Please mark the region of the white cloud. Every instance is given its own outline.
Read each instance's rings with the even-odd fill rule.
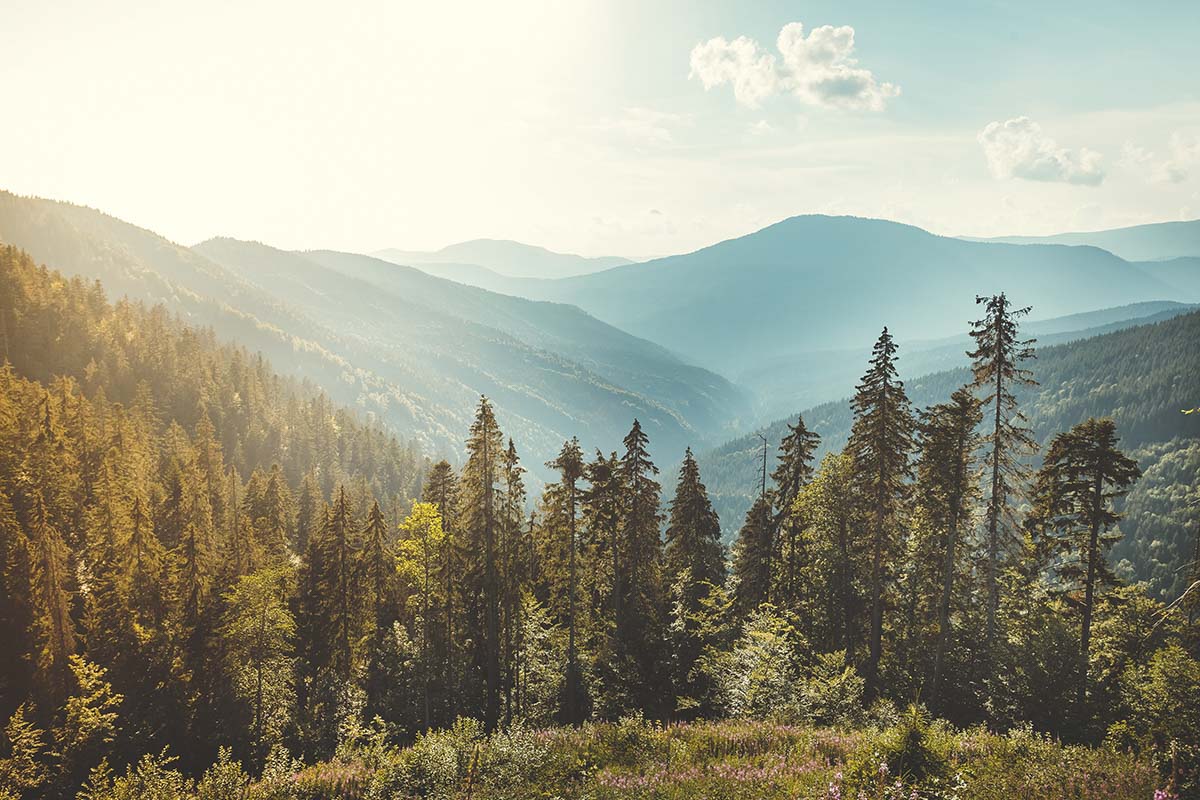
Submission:
[[[1084,147],[1077,152],[1061,147],[1043,132],[1040,125],[1027,117],[1019,117],[1002,122],[992,122],[981,131],[977,138],[983,149],[990,170],[996,178],[1019,178],[1033,181],[1058,182],[1096,186],[1104,180],[1105,173],[1101,165],[1102,154]]]
[[[1192,168],[1200,163],[1200,136],[1185,136],[1177,132],[1172,135],[1170,142],[1171,157],[1162,166],[1164,177],[1171,182],[1178,183],[1184,181],[1189,177]]]
[[[731,41],[718,37],[696,45],[690,53],[690,77],[699,78],[706,90],[726,84],[732,85],[737,102],[749,107],[756,107],[765,99],[776,93],[788,94],[810,105],[878,111],[883,109],[888,99],[899,94],[900,88],[890,83],[879,82],[870,70],[861,67],[853,56],[855,31],[851,26],[820,26],[805,35],[802,23],[794,22],[784,26],[779,33],[776,44],[780,56],[762,51],[758,42],[743,36]]]
[[[1125,144],[1120,165],[1140,175],[1151,183],[1182,183],[1190,177],[1193,168],[1200,163],[1200,137],[1186,136],[1176,131],[1171,137],[1168,144],[1169,156],[1161,159],[1153,152],[1132,143]]]

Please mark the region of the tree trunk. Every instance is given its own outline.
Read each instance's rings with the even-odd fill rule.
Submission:
[[[963,468],[965,440],[960,436],[957,451],[958,455],[955,472],[954,491],[952,495],[944,565],[942,590],[939,605],[939,630],[935,653],[934,665],[928,699],[930,706],[935,708],[950,634],[950,600],[951,600],[956,548],[962,501]]]
[[[1081,712],[1086,701],[1089,664],[1089,657],[1091,626],[1093,611],[1100,525],[1100,517],[1102,509],[1102,474],[1098,469],[1093,480],[1092,493],[1091,524],[1089,534],[1089,544],[1087,554],[1087,565],[1084,604],[1081,628],[1080,663],[1080,676],[1077,694],[1077,701]]]

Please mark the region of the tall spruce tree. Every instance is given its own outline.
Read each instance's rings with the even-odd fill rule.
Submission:
[[[460,523],[468,543],[468,578],[478,599],[472,623],[476,626],[470,633],[477,643],[476,662],[483,674],[483,719],[486,730],[494,730],[499,723],[501,690],[500,573],[499,562],[497,496],[504,454],[504,441],[490,402],[486,397],[481,397],[467,443],[468,458],[463,470],[460,488]]]
[[[674,681],[677,698],[685,700],[691,708],[707,691],[696,684],[698,676],[694,666],[709,643],[704,639],[701,622],[704,601],[715,588],[723,585],[725,578],[725,555],[718,516],[713,509],[700,475],[699,467],[689,446],[686,450],[674,496],[671,502],[665,538],[664,562],[667,582],[675,597],[675,617],[672,623]]]
[[[1017,322],[1031,311],[1031,307],[1014,308],[1005,293],[988,297],[976,297],[976,303],[985,306],[984,317],[972,323],[971,335],[976,346],[966,354],[972,359],[973,389],[981,393],[987,421],[985,437],[988,489],[986,515],[987,536],[985,577],[987,674],[992,677],[998,611],[1000,604],[1000,574],[1005,557],[1011,550],[1016,530],[1015,507],[1029,475],[1023,458],[1036,451],[1031,430],[1027,428],[1014,392],[1021,388],[1036,385],[1031,372],[1021,365],[1033,357],[1033,339],[1020,340]]]
[[[546,465],[559,471],[567,521],[566,530],[568,559],[567,606],[567,628],[568,632],[567,661],[563,684],[563,717],[569,724],[576,724],[582,721],[581,712],[583,690],[577,651],[577,627],[576,610],[578,581],[577,554],[578,544],[577,521],[577,507],[579,499],[578,483],[584,475],[584,464],[582,450],[576,437],[564,443],[558,457]]]
[[[1066,591],[1082,591],[1077,701],[1081,710],[1086,700],[1092,624],[1098,590],[1117,582],[1106,557],[1107,552],[1120,537],[1120,532],[1112,530],[1121,517],[1112,506],[1142,474],[1138,464],[1118,449],[1115,422],[1109,418],[1091,418],[1052,439],[1035,482],[1035,508],[1032,518],[1033,525],[1051,536],[1059,558],[1057,573]]]
[[[766,493],[761,493],[747,513],[734,545],[732,571],[734,577],[733,596],[734,607],[741,618],[747,616],[764,603],[770,602],[774,551],[774,520],[771,501]]]
[[[911,477],[910,454],[913,449],[915,424],[903,384],[898,378],[895,366],[897,347],[886,326],[874,346],[869,367],[851,402],[854,420],[847,449],[854,462],[854,477],[860,500],[866,504],[867,533],[870,564],[869,586],[871,610],[868,644],[869,652],[865,670],[868,692],[878,693],[878,673],[882,650],[885,596],[900,535],[898,528],[898,513],[908,494],[908,481]]]
[[[963,532],[969,529],[971,504],[978,494],[978,475],[975,456],[980,441],[976,430],[982,419],[981,403],[966,387],[954,392],[949,403],[935,405],[923,412],[920,419],[920,455],[917,467],[917,496],[935,530],[940,547],[935,550],[941,556],[939,597],[937,603],[937,633],[932,674],[930,678],[926,702],[936,709],[951,630],[951,602],[956,580],[961,570]]]
[[[521,619],[522,594],[527,578],[527,557],[531,549],[527,542],[528,534],[524,526],[524,511],[527,499],[523,476],[526,470],[521,466],[515,444],[510,437],[503,457],[502,470],[503,489],[499,525],[500,592],[501,600],[500,628],[501,632],[501,678],[504,706],[504,724],[511,724],[514,712],[514,696],[523,625]]]
[[[800,533],[802,522],[793,513],[796,499],[803,487],[811,480],[813,473],[812,459],[820,443],[819,435],[807,429],[802,416],[798,416],[795,425],[789,423],[779,449],[778,463],[771,475],[775,488],[773,493],[776,561],[776,604],[793,611],[799,599],[799,573],[806,558]]]
[[[33,608],[33,622],[37,651],[35,655],[37,674],[49,708],[55,708],[66,698],[71,686],[70,657],[75,653],[76,641],[75,623],[71,616],[68,589],[67,549],[59,533],[52,525],[40,493],[35,491],[29,517],[29,536],[33,567],[31,577]]]
[[[648,454],[648,438],[637,419],[623,441],[625,451],[620,461],[619,470],[625,493],[625,498],[618,542],[622,591],[621,614],[617,620],[618,656],[636,665],[636,674],[624,677],[631,680],[629,694],[638,707],[650,713],[660,712],[663,701],[664,677],[656,668],[662,653],[664,627],[665,595],[662,579],[662,553],[660,500],[661,488],[655,477],[659,472]]]
[[[459,502],[459,480],[451,464],[444,459],[433,465],[422,491],[422,500],[435,506],[441,522],[443,533],[436,573],[442,586],[441,624],[443,637],[443,680],[448,702],[447,714],[452,719],[458,716],[458,688],[459,662],[457,656],[457,609],[455,589],[459,584],[461,560],[456,533]]]

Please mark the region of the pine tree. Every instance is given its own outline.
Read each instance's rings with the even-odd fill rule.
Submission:
[[[771,502],[768,496],[761,493],[749,510],[734,546],[732,571],[735,580],[733,594],[734,605],[738,615],[743,617],[771,599],[771,583],[773,571],[774,541],[774,521]]]
[[[962,531],[969,529],[971,503],[977,495],[978,477],[974,459],[980,441],[976,429],[982,420],[982,410],[979,401],[964,387],[953,394],[949,403],[932,406],[921,415],[917,489],[919,501],[929,515],[931,523],[939,533],[941,562],[939,599],[937,603],[938,632],[927,702],[936,707],[947,647],[950,639],[951,603],[955,580],[960,571]]]
[[[988,488],[986,515],[987,534],[986,573],[986,646],[988,654],[988,678],[992,677],[992,653],[996,638],[996,617],[1000,602],[1000,573],[1005,555],[1011,550],[1016,528],[1014,509],[1028,476],[1023,457],[1037,451],[1031,432],[1025,425],[1025,418],[1018,409],[1014,392],[1020,388],[1036,385],[1029,370],[1022,367],[1022,363],[1034,357],[1032,345],[1036,341],[1018,339],[1018,321],[1030,312],[1031,307],[1013,308],[1005,293],[988,297],[976,297],[976,303],[985,305],[985,317],[972,323],[971,333],[976,347],[966,354],[972,359],[973,380],[971,388],[982,393],[982,401],[988,422],[985,436]]]
[[[39,680],[42,684],[50,708],[54,708],[66,698],[71,684],[70,658],[75,652],[76,643],[75,626],[69,610],[67,550],[57,530],[51,525],[41,495],[38,491],[33,498],[29,522],[29,537],[33,564],[31,583],[34,613],[33,621],[37,651],[36,660]]]
[[[1031,523],[1051,536],[1061,559],[1056,571],[1067,589],[1082,590],[1077,701],[1081,710],[1086,700],[1092,624],[1098,589],[1117,582],[1105,554],[1120,537],[1120,531],[1109,533],[1121,517],[1112,506],[1142,474],[1136,462],[1118,450],[1115,423],[1109,418],[1091,418],[1056,436],[1050,444],[1035,483],[1035,508]]]
[[[398,547],[398,558],[401,574],[419,586],[421,609],[421,639],[420,650],[423,693],[423,724],[427,730],[432,724],[431,680],[433,669],[430,646],[433,620],[433,595],[436,584],[436,571],[439,550],[444,546],[444,533],[436,505],[426,502],[413,503],[412,511],[401,524],[403,534]]]
[[[358,559],[361,548],[361,539],[351,513],[349,499],[345,487],[339,487],[332,507],[320,535],[319,543],[322,570],[318,578],[318,587],[323,596],[322,616],[330,648],[328,665],[331,673],[339,680],[346,681],[352,677],[355,661],[352,649],[360,631],[360,603],[362,596],[358,581]]]
[[[870,693],[878,692],[878,672],[882,649],[885,595],[899,538],[897,516],[908,494],[907,480],[912,477],[909,459],[912,450],[915,425],[903,384],[898,378],[895,368],[897,345],[885,326],[873,349],[870,365],[851,402],[854,420],[847,449],[854,462],[854,478],[860,499],[867,505],[868,537],[870,556],[869,586],[871,606],[870,628],[868,639],[869,653],[864,675]]]
[[[387,525],[377,501],[373,501],[368,511],[362,534],[363,548],[360,554],[360,572],[368,589],[372,623],[376,631],[387,629],[390,625],[393,603],[393,580],[395,567],[388,540]]]
[[[477,643],[477,664],[483,673],[484,695],[484,723],[487,730],[494,730],[499,722],[501,686],[500,651],[501,647],[500,606],[497,494],[503,456],[503,438],[490,403],[485,396],[481,398],[467,444],[468,459],[463,471],[460,489],[460,523],[468,543],[468,576],[478,600],[473,622],[477,627],[470,632]]]
[[[803,531],[811,556],[800,573],[805,596],[813,598],[801,616],[809,628],[808,635],[825,650],[839,650],[844,652],[847,665],[855,663],[859,641],[861,594],[856,578],[865,571],[862,567],[863,553],[866,542],[856,533],[863,528],[863,510],[854,490],[854,465],[849,453],[828,453],[823,459],[810,482],[802,489],[795,503],[796,516],[804,522]]]
[[[320,485],[312,471],[305,473],[301,482],[297,507],[296,530],[296,552],[302,554],[307,551],[310,539],[319,529],[323,515],[323,509],[325,501],[321,493]]]
[[[461,560],[456,533],[456,520],[460,500],[458,478],[449,462],[441,459],[431,470],[422,491],[422,500],[435,506],[442,523],[443,537],[440,560],[437,569],[442,585],[442,620],[444,641],[443,678],[449,703],[448,714],[451,719],[457,718],[458,676],[455,588],[458,584]]]
[[[503,493],[500,511],[499,530],[500,587],[501,603],[500,625],[502,650],[501,657],[502,684],[505,726],[511,722],[514,710],[514,693],[523,626],[521,620],[522,592],[525,586],[528,571],[527,556],[531,549],[523,523],[526,498],[523,476],[526,470],[521,466],[514,441],[510,438],[504,454],[502,467]]]
[[[659,472],[647,453],[648,439],[637,419],[623,441],[625,450],[618,467],[626,494],[617,545],[620,556],[618,562],[621,587],[620,614],[616,621],[617,651],[618,659],[635,665],[636,674],[625,676],[630,696],[642,710],[656,710],[663,701],[663,676],[658,672],[657,663],[662,651],[665,596],[661,573],[662,566],[661,515],[659,510],[661,487],[654,477]]]
[[[582,721],[580,713],[581,697],[583,690],[577,655],[576,629],[577,575],[577,548],[578,544],[577,523],[578,482],[584,475],[583,455],[577,437],[564,443],[557,458],[546,465],[561,472],[560,485],[563,494],[567,519],[566,531],[568,560],[567,611],[568,644],[566,672],[564,676],[563,703],[563,719],[571,724],[576,724]]]
[[[798,575],[806,558],[801,545],[800,529],[803,523],[793,515],[795,501],[801,490],[811,479],[813,472],[812,460],[820,442],[820,435],[808,430],[802,417],[798,416],[795,425],[787,424],[788,432],[780,444],[777,468],[770,474],[775,486],[772,498],[774,503],[774,546],[777,552],[775,559],[775,581],[777,588],[776,604],[793,611],[799,599]]]
[[[725,584],[725,554],[721,539],[720,522],[710,502],[692,451],[689,447],[685,452],[675,493],[670,506],[664,556],[666,576],[675,598],[675,610],[673,624],[673,655],[676,672],[674,680],[677,696],[693,704],[708,691],[696,683],[695,664],[710,643],[701,627],[703,604],[714,588]]]
[[[225,610],[220,631],[227,673],[238,701],[248,706],[250,712],[249,729],[240,733],[248,740],[248,753],[258,764],[280,740],[294,700],[293,674],[291,669],[296,623],[288,607],[288,602],[295,576],[291,568],[277,566],[240,577],[224,597]]]

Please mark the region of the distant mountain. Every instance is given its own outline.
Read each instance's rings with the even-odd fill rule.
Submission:
[[[973,241],[996,242],[1019,244],[1044,244],[1087,245],[1102,248],[1128,261],[1153,261],[1184,257],[1200,257],[1200,220],[1144,224],[1136,226],[1089,232],[1073,232],[1044,236],[1015,236],[969,239]]]
[[[1159,261],[1139,262],[1138,266],[1151,276],[1180,289],[1181,295],[1193,300],[1200,299],[1200,257],[1195,256],[1169,259]]]
[[[815,405],[843,397],[852,392],[863,372],[863,367],[870,353],[870,346],[783,356],[753,369],[735,373],[734,381],[756,396],[756,411],[760,418],[777,418],[798,407]],[[1198,306],[1167,301],[1153,301],[1029,322],[1022,326],[1023,335],[1037,339],[1038,346],[1043,347],[1098,335],[1138,325],[1161,321],[1195,310]],[[959,335],[935,340],[901,341],[898,369],[905,379],[969,364],[967,353],[972,343],[966,332]]]
[[[419,267],[433,274],[477,285],[475,280],[488,280],[487,275],[469,267],[480,268],[510,278],[539,278],[548,279],[578,276],[618,266],[633,264],[631,260],[618,257],[585,257],[577,255],[557,253],[544,248],[509,240],[479,239],[451,245],[434,252],[409,251],[390,249],[378,251],[374,255],[384,260],[403,265]]]
[[[1195,518],[1183,498],[1196,497],[1200,490],[1200,418],[1179,413],[1200,403],[1200,311],[1173,316],[1171,319],[1039,349],[1031,366],[1040,386],[1019,393],[1020,403],[1040,444],[1090,416],[1111,416],[1116,420],[1122,448],[1135,454],[1147,474],[1126,499],[1129,516],[1120,526],[1126,538],[1114,551],[1114,562],[1126,561],[1125,573],[1150,581],[1157,596],[1176,598],[1186,573],[1179,570],[1194,546]],[[735,535],[758,488],[762,444],[755,432],[700,455],[701,470],[727,538]],[[825,453],[845,447],[852,421],[848,399],[818,405],[802,412],[807,426],[822,436],[818,459]],[[947,399],[954,390],[970,380],[969,369],[961,368],[906,379],[906,390],[917,410]],[[772,456],[794,415],[759,429],[771,444]],[[866,367],[865,357],[858,366],[861,373]]]
[[[746,404],[738,391],[722,378],[686,364],[662,348],[611,328],[575,308],[504,297],[358,256],[408,283],[385,286],[329,267],[311,257],[244,242],[217,240],[191,250],[89,208],[0,193],[0,240],[28,250],[33,257],[64,272],[98,280],[111,296],[164,304],[194,324],[211,326],[221,335],[265,353],[279,370],[316,382],[335,399],[374,414],[398,432],[417,439],[430,455],[458,453],[480,393],[493,397],[503,428],[522,444],[527,468],[541,473],[564,439],[578,433],[586,447],[615,448],[635,416],[640,418],[664,456],[715,439],[741,416]]]
[[[553,449],[576,431],[593,446],[614,446],[636,415],[654,431],[664,452],[713,438],[746,411],[740,393],[725,379],[683,362],[659,346],[624,333],[571,306],[515,298],[465,286],[367,256],[327,251],[292,253],[249,242],[218,238],[195,246],[200,253],[342,333],[360,338],[387,359],[401,358],[435,372],[441,381],[457,378],[471,388],[471,397],[485,391],[502,409],[554,431],[522,431],[520,439]]]
[[[885,324],[901,339],[931,339],[955,335],[977,314],[973,297],[1006,290],[1016,303],[1033,305],[1040,317],[1052,317],[1145,300],[1199,300],[1134,264],[1099,249],[971,242],[933,235],[921,229],[887,221],[849,217],[801,216],[691,253],[554,281],[529,282],[518,288],[528,296],[575,304],[613,325],[666,346],[689,360],[731,376],[761,367],[782,356],[868,346]]]

